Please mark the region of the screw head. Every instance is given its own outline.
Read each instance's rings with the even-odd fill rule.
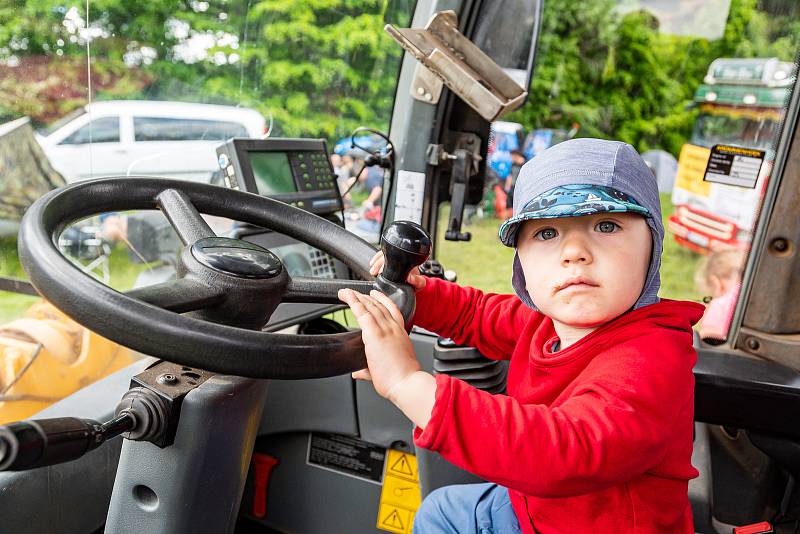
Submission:
[[[746,344],[749,349],[755,351],[759,349],[760,347],[760,342],[755,338],[751,337],[747,339]]]
[[[169,373],[165,373],[157,377],[157,381],[161,384],[168,385],[173,385],[178,382],[178,378],[174,375]]]

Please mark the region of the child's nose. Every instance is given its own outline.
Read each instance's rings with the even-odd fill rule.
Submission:
[[[579,236],[567,236],[563,243],[562,252],[562,263],[566,264],[581,263],[588,263],[592,261],[592,256],[588,246],[584,239]]]

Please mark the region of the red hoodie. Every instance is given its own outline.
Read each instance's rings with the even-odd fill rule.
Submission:
[[[478,350],[490,359],[510,359],[506,396],[489,394],[443,374],[437,375],[436,401],[426,429],[415,428],[415,444],[437,452],[457,466],[509,489],[511,502],[524,533],[694,533],[687,493],[689,480],[698,474],[690,463],[693,437],[694,380],[692,370],[696,357],[690,328],[703,314],[702,304],[666,300],[624,314],[555,354],[550,350],[557,338],[551,318],[527,308],[516,296],[489,294],[436,279],[428,279],[426,288],[417,293],[416,324]]]

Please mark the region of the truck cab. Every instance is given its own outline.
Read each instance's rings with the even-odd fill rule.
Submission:
[[[702,254],[668,239],[664,245],[661,298],[713,303],[728,298],[723,333],[712,342],[696,334],[694,465],[700,473],[687,487],[696,533],[793,531],[800,522],[797,488],[799,433],[792,421],[800,405],[797,280],[800,223],[796,215],[800,153],[796,130],[800,106],[795,59],[800,48],[800,8],[788,1],[681,3],[547,0],[296,2],[204,2],[148,4],[137,10],[111,3],[69,7],[33,1],[8,10],[0,40],[0,143],[0,214],[20,228],[0,243],[0,462],[0,531],[17,533],[182,532],[408,533],[421,499],[441,486],[481,480],[413,442],[414,427],[395,407],[350,374],[365,365],[359,330],[336,296],[337,289],[381,290],[400,304],[418,360],[426,371],[453,376],[493,395],[504,395],[508,362],[487,360],[478,350],[413,326],[414,296],[404,278],[412,268],[490,292],[509,292],[513,251],[498,244],[499,219],[481,215],[487,196],[491,124],[499,119],[531,131],[620,139],[643,151],[657,148],[682,157],[675,193],[661,192],[663,219],[686,225],[679,209],[692,210],[696,174],[685,174],[691,145],[704,178],[714,144],[764,153],[753,188],[726,184],[726,214],[749,210],[750,223],[716,221],[707,227],[733,229],[721,241],[731,243],[747,231],[730,288],[710,285]],[[270,118],[269,136],[234,137],[204,148],[203,161],[216,162],[212,184],[149,175],[105,176],[68,185],[35,140],[33,131],[97,100],[123,99],[239,106]],[[715,139],[717,117],[762,126],[732,139]],[[367,206],[367,168],[383,175],[379,205]],[[391,268],[382,278],[369,275],[369,260],[382,247]],[[709,63],[723,57],[741,58],[732,76],[721,59],[704,82]],[[749,86],[727,82],[752,67],[760,72]],[[787,73],[775,87],[764,85],[766,68]],[[166,165],[185,160],[177,154],[152,154]],[[691,220],[724,216],[696,209]],[[338,183],[339,170],[348,167],[349,183]],[[356,230],[364,219],[375,232]]]

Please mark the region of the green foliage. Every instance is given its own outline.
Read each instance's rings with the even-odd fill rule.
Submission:
[[[413,0],[151,0],[131,3],[120,0],[92,0],[88,16],[94,98],[136,98],[236,104],[251,107],[274,119],[276,135],[339,138],[360,124],[387,129],[402,50],[382,31],[385,22],[408,27]],[[800,6],[786,0],[732,0],[724,34],[717,40],[660,33],[657,19],[646,11],[621,11],[619,0],[546,0],[536,68],[528,105],[508,117],[529,128],[571,128],[574,123],[580,124],[579,135],[623,139],[640,149],[661,148],[677,154],[690,133],[696,113],[689,107],[710,62],[719,57],[776,57],[792,61],[800,44]],[[43,123],[50,121],[87,101],[86,44],[77,25],[85,25],[86,3],[81,0],[26,0],[0,4],[0,116],[8,119],[24,113]],[[213,43],[204,56],[187,57],[185,44],[204,37]],[[23,67],[12,70],[1,64],[13,55]],[[715,16],[702,5],[696,17]]]
[[[800,41],[800,24],[797,20],[798,8],[785,3],[750,0],[732,0],[724,35],[717,41],[660,33],[657,20],[647,11],[633,11],[622,15],[615,8],[616,0],[591,0],[580,2],[565,0],[547,0],[545,6],[535,76],[531,86],[529,103],[510,117],[530,129],[543,128],[570,129],[575,122],[580,125],[579,136],[619,139],[631,143],[641,152],[658,147],[677,155],[689,136],[696,114],[691,105],[694,92],[701,83],[710,63],[718,57],[778,57],[786,62],[794,60]]]

